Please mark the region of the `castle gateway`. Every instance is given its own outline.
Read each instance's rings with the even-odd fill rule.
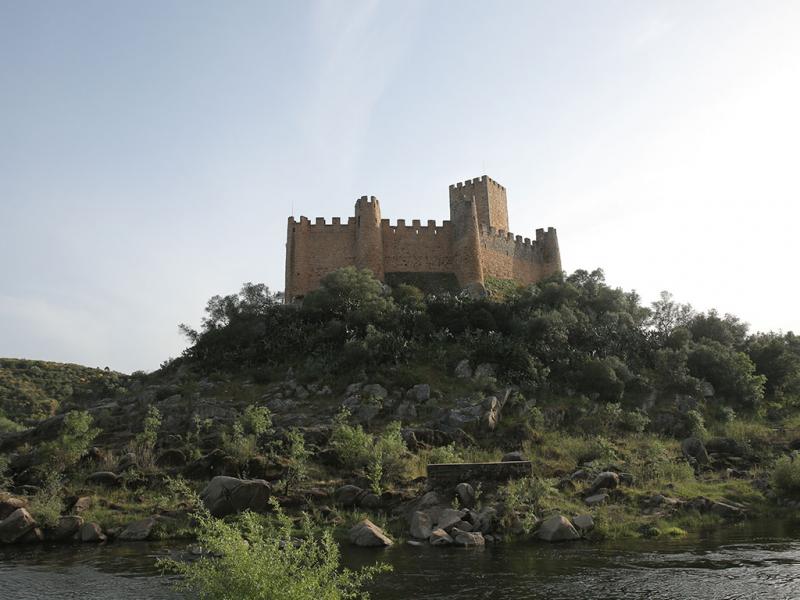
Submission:
[[[287,303],[299,299],[317,287],[325,275],[341,267],[351,266],[370,269],[377,278],[390,284],[409,283],[429,291],[454,290],[484,283],[487,277],[516,280],[524,284],[533,283],[562,270],[556,229],[536,229],[535,240],[509,233],[506,191],[504,187],[485,176],[450,186],[450,219],[439,226],[430,219],[425,226],[415,219],[408,225],[403,219],[391,226],[389,219],[382,219],[378,199],[363,197],[355,202],[355,215],[343,223],[335,216],[330,224],[317,217],[313,223],[306,217],[288,218],[285,295]]]

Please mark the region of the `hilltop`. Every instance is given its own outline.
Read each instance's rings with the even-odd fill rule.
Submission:
[[[24,497],[40,523],[57,523],[62,513],[77,512],[109,536],[134,519],[153,518],[166,536],[188,534],[186,489],[201,490],[216,475],[265,480],[270,494],[289,510],[322,511],[322,519],[338,527],[354,522],[366,511],[395,536],[408,536],[408,520],[427,492],[435,492],[436,506],[459,505],[472,524],[488,518],[484,534],[498,540],[532,534],[547,515],[591,513],[591,538],[679,533],[750,516],[777,514],[800,498],[800,474],[789,454],[800,445],[800,340],[792,333],[750,333],[746,324],[734,316],[697,312],[665,295],[651,306],[643,306],[635,293],[607,286],[600,271],[581,271],[526,286],[503,280],[487,280],[488,296],[426,295],[411,285],[384,286],[366,271],[347,268],[326,276],[320,289],[307,295],[302,305],[285,305],[263,285],[245,284],[239,293],[210,299],[200,329],[181,325],[190,343],[184,354],[153,373],[121,374],[71,365],[3,360],[3,409],[18,425],[0,436],[2,486]],[[425,479],[427,464],[496,461],[504,457],[530,459],[534,476],[509,483],[472,481],[466,499]]]

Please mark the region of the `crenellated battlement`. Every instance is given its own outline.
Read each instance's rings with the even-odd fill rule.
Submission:
[[[356,217],[349,217],[346,223],[342,223],[342,219],[339,217],[332,217],[330,224],[325,217],[315,217],[313,223],[308,217],[302,216],[297,220],[293,217],[289,217],[288,222],[290,226],[299,226],[310,229],[321,228],[346,228],[354,226],[356,222]]]
[[[412,281],[441,280],[441,275],[456,281],[463,287],[473,284],[483,284],[485,277],[515,279],[523,283],[532,283],[561,270],[560,254],[555,228],[536,229],[534,239],[509,232],[505,187],[484,175],[449,186],[450,204],[450,219],[437,224],[436,220],[398,219],[394,222],[382,218],[379,200],[374,196],[362,196],[355,201],[354,215],[346,219],[317,217],[312,220],[304,216],[288,218],[286,273],[286,299],[291,302],[316,288],[324,275],[339,268],[352,265],[369,269],[382,281],[399,274],[414,275]]]
[[[504,191],[506,188],[486,175],[470,179],[454,184],[452,184],[448,187],[452,190],[456,190],[460,188],[468,188],[479,184],[483,182],[486,182]]]

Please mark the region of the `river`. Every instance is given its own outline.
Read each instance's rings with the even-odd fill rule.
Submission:
[[[800,598],[800,524],[757,522],[678,540],[640,540],[601,544],[579,543],[562,544],[520,543],[494,546],[480,550],[446,549],[401,545],[381,551],[346,548],[345,564],[354,567],[380,560],[391,563],[395,570],[378,578],[371,587],[372,598],[392,600],[419,598],[446,600],[458,598],[491,599],[534,599],[549,600],[591,598],[610,600],[647,599],[700,599],[719,600]],[[155,558],[164,555],[174,544],[142,543],[129,544],[7,547],[0,549],[0,599],[19,600],[107,600],[155,600],[180,598],[154,565]]]

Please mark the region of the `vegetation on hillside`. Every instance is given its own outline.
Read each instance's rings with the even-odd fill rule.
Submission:
[[[127,379],[125,375],[105,369],[93,368],[76,365],[33,360],[0,358],[0,431],[16,429],[13,423],[9,424],[6,419],[18,424],[30,424],[54,414],[61,408],[63,402],[68,399],[100,395],[112,396],[124,387]]]
[[[493,296],[476,300],[464,295],[424,295],[417,289],[403,284],[390,290],[366,272],[347,267],[325,277],[320,289],[308,295],[301,306],[285,306],[263,285],[246,284],[239,294],[211,298],[200,331],[182,326],[191,343],[182,359],[208,372],[242,370],[268,377],[265,373],[290,366],[303,377],[336,380],[362,372],[400,377],[420,364],[436,364],[448,372],[461,358],[496,365],[498,381],[518,386],[524,394],[584,396],[599,403],[637,402],[651,394],[684,394],[698,398],[715,397],[711,410],[750,414],[794,409],[800,399],[800,338],[792,333],[749,333],[747,325],[733,315],[694,311],[691,306],[675,302],[666,292],[652,306],[644,306],[637,294],[605,285],[602,271],[578,271],[567,277],[556,277],[528,287],[494,281],[489,289],[502,291],[500,302]]]

